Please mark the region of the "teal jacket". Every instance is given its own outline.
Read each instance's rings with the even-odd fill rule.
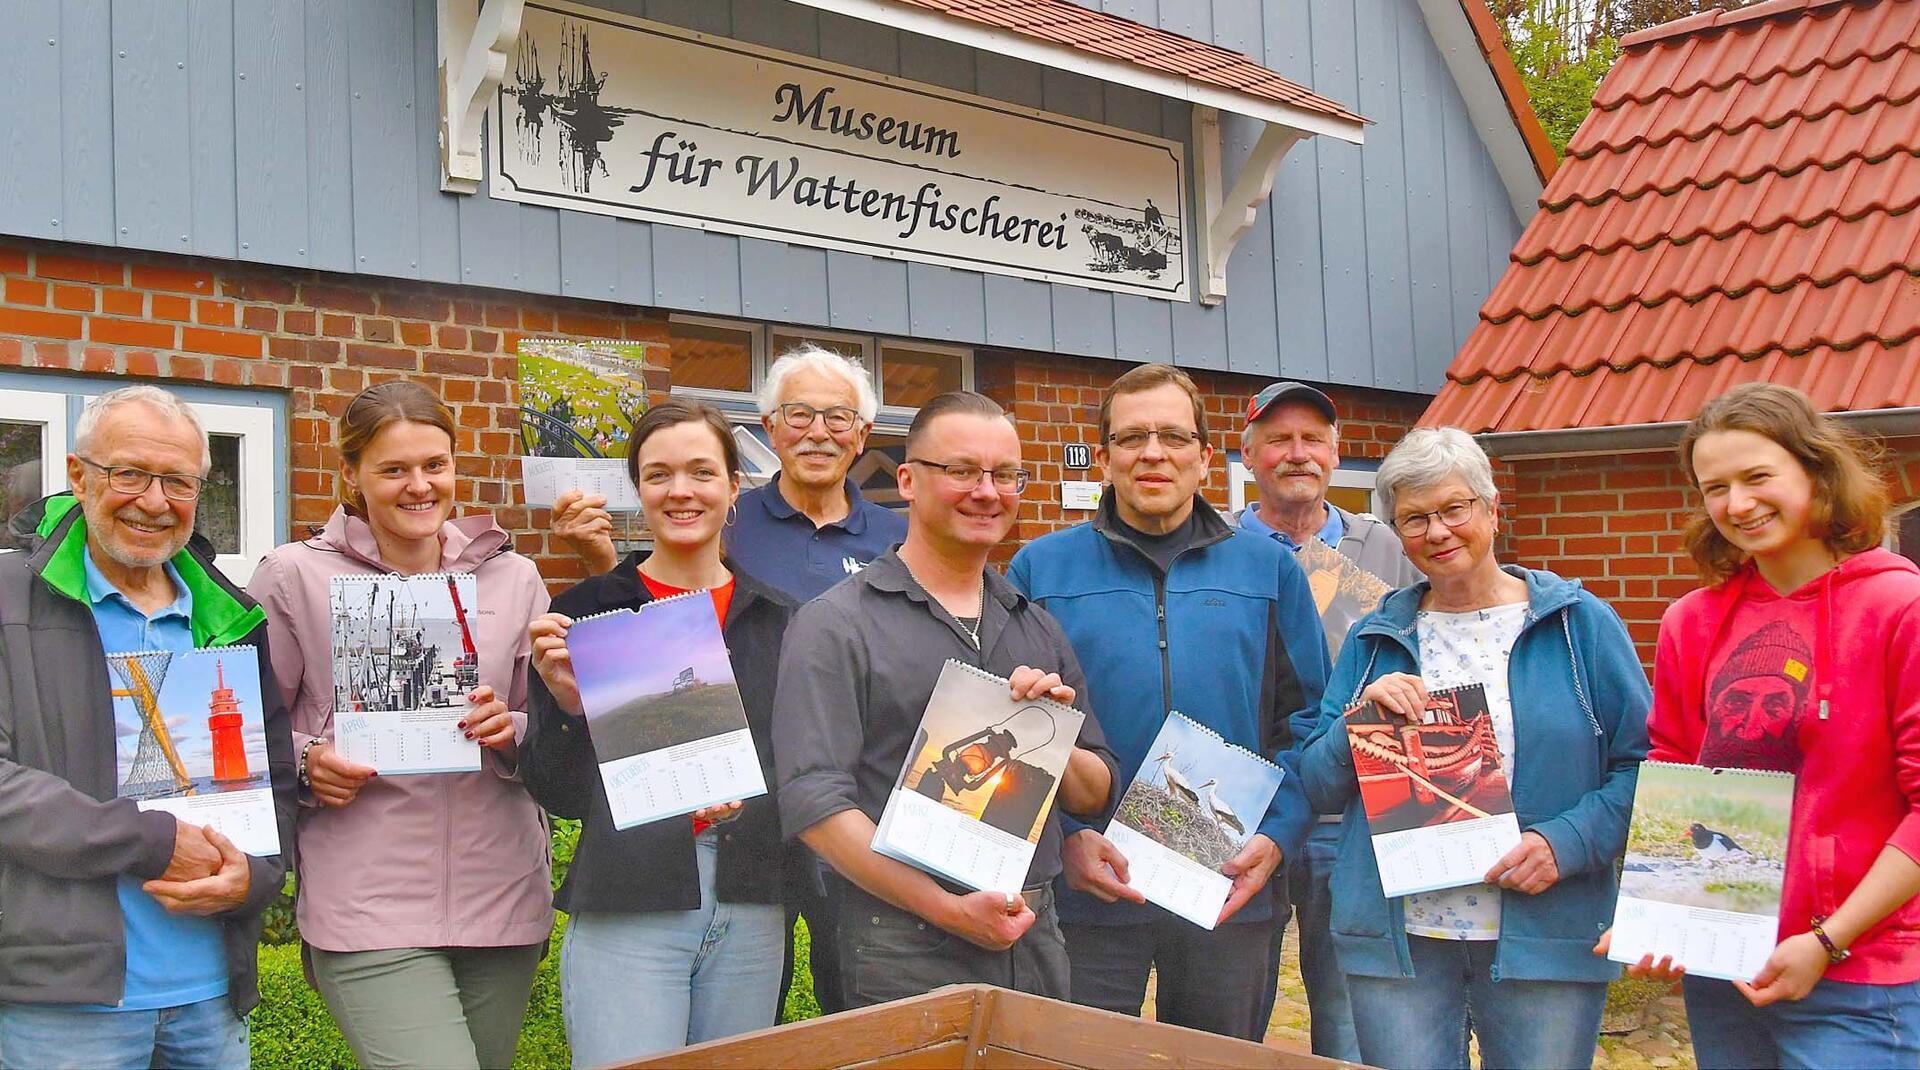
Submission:
[[[1515,744],[1511,791],[1520,827],[1541,834],[1553,849],[1561,880],[1539,896],[1503,891],[1501,929],[1492,975],[1497,979],[1605,982],[1616,976],[1619,968],[1590,951],[1600,933],[1610,926],[1617,892],[1616,864],[1625,847],[1639,764],[1648,752],[1647,720],[1652,693],[1629,635],[1617,614],[1594,595],[1552,573],[1509,566],[1504,570],[1527,583],[1529,609],[1509,661]],[[1425,581],[1394,593],[1353,627],[1340,652],[1301,762],[1301,776],[1310,801],[1319,812],[1345,814],[1332,878],[1331,927],[1342,971],[1369,977],[1412,977],[1402,902],[1384,896],[1359,795],[1342,715],[1368,683],[1390,672],[1421,673],[1414,617],[1429,586]]]
[[[1285,777],[1259,827],[1291,860],[1304,842],[1313,818],[1293,767],[1299,741],[1292,726],[1312,724],[1327,674],[1325,639],[1306,578],[1290,553],[1275,542],[1229,526],[1204,500],[1196,499],[1197,528],[1192,542],[1164,574],[1123,536],[1109,494],[1093,521],[1039,538],[1015,554],[1007,579],[1060,621],[1086,674],[1090,703],[1126,778],[1113,784],[1116,798],[1126,790],[1171,709],[1204,724],[1229,742],[1265,754],[1285,769]],[[1059,882],[1059,916],[1068,923],[1137,924],[1154,916],[1149,908],[1131,903],[1102,903]],[[1269,897],[1256,895],[1233,919],[1256,922],[1272,917]],[[1062,826],[1069,834],[1081,827],[1069,821]]]

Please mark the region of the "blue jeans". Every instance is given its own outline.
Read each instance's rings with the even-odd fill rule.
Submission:
[[[247,1070],[250,1063],[247,1022],[235,1013],[226,995],[190,1004],[153,1010],[100,1012],[76,1010],[63,1005],[0,1003],[0,1067],[54,1070],[143,1070],[153,1067]]]
[[[1470,1032],[1478,1038],[1483,1066],[1503,1068],[1591,1066],[1608,986],[1600,982],[1496,981],[1490,976],[1498,941],[1456,941],[1407,936],[1415,977],[1380,978],[1349,974],[1347,980],[1359,1045],[1365,1064],[1392,1070],[1448,1067],[1468,1070]]]
[[[1682,985],[1696,1059],[1702,1070],[1726,1067],[1834,1067],[1871,1068],[1920,1066],[1920,982],[1880,985],[1822,980],[1802,1001],[1778,1003],[1756,1009],[1730,982],[1687,976]]]
[[[1288,870],[1287,881],[1297,923],[1299,967],[1310,1009],[1311,1045],[1314,1055],[1356,1063],[1361,1061],[1345,974],[1340,969],[1329,927],[1331,907],[1330,877],[1338,851],[1341,824],[1331,822],[1315,824],[1302,854]]]
[[[783,962],[784,912],[780,904],[722,903],[715,896],[716,842],[711,832],[695,840],[702,906],[694,910],[635,913],[582,913],[571,916],[564,939],[560,967],[564,1018],[575,1067],[602,1066],[774,1025]]]

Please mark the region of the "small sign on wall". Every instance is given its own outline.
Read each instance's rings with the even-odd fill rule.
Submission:
[[[1068,469],[1085,470],[1091,467],[1091,448],[1084,444],[1065,444],[1064,449],[1064,467]]]
[[[1067,480],[1060,483],[1061,503],[1063,509],[1080,510],[1094,510],[1098,508],[1101,499],[1103,484],[1095,481]]]

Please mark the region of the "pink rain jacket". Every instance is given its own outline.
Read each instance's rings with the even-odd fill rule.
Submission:
[[[517,768],[486,752],[481,772],[374,777],[346,808],[323,808],[302,788],[297,840],[297,917],[302,936],[311,946],[337,952],[413,947],[526,945],[547,940],[552,924],[548,834],[542,813],[518,780]],[[314,539],[280,546],[260,563],[247,590],[267,611],[273,667],[291,711],[295,755],[311,737],[332,738],[333,696],[329,583],[335,575],[387,573],[368,525],[341,508]],[[478,593],[472,615],[482,684],[491,685],[514,712],[517,739],[525,737],[526,678],[531,666],[527,622],[548,609],[548,595],[532,561],[511,551],[509,535],[485,515],[450,520],[442,529],[443,571],[475,573]]]

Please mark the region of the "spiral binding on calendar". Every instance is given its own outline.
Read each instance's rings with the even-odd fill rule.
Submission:
[[[1735,774],[1741,777],[1751,776],[1787,780],[1794,780],[1794,774],[1785,771],[1699,765],[1694,763],[1678,763],[1649,760],[1642,763],[1641,768],[1659,767],[1683,769],[1705,769],[1714,775]]]
[[[1226,740],[1210,727],[1175,710],[1170,712],[1169,716],[1179,719],[1199,732],[1211,738],[1227,749],[1262,765],[1279,771],[1279,767],[1266,757],[1252,750]]]
[[[382,586],[404,586],[415,582],[432,583],[441,583],[473,576],[472,572],[436,571],[428,573],[407,574],[395,573],[366,573],[335,575],[330,582],[334,588],[371,585]]]
[[[1003,687],[1010,687],[1010,681],[977,666],[955,659],[946,659],[946,664],[966,673],[981,679],[997,683]],[[1082,717],[1082,712],[1066,704],[1061,703],[1049,697],[1043,696],[1037,699],[1023,700],[1024,704],[1035,704],[1050,707],[1054,710]]]
[[[623,607],[574,618],[572,627],[607,618],[623,615],[638,616],[652,608],[699,597],[711,597],[712,588],[703,588],[649,601],[637,609],[630,607]]]

